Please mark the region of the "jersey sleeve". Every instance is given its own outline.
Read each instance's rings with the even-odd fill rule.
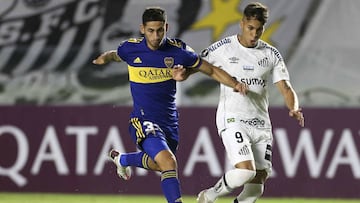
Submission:
[[[290,80],[289,74],[285,63],[280,53],[276,48],[273,47],[269,50],[271,50],[271,56],[274,60],[273,62],[274,66],[272,74],[272,77],[273,83],[276,83],[282,80]]]
[[[188,63],[187,61],[185,65],[187,68],[191,68],[195,69],[200,67],[202,63],[202,59],[199,56],[199,55],[194,52],[189,52],[191,53],[188,53],[190,57],[188,59]]]
[[[202,63],[202,59],[200,57],[191,47],[187,45],[183,42],[184,54],[185,52],[186,57],[185,64],[181,64],[188,68],[196,68],[200,67]]]
[[[117,50],[117,54],[120,58],[122,61],[126,61],[127,57],[126,47],[127,45],[127,41],[122,41],[118,46]]]
[[[217,46],[217,44],[221,44],[221,41],[218,41],[212,44],[208,47],[206,49],[202,50],[200,54],[201,58],[205,60],[211,64],[220,68],[221,68],[221,64],[223,60],[222,58],[224,57],[223,51],[223,47],[219,46]],[[224,40],[226,40],[225,38]],[[214,48],[215,47],[217,48]]]

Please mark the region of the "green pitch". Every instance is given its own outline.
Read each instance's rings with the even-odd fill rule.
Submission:
[[[161,196],[129,195],[94,195],[76,194],[78,195],[70,194],[59,194],[37,193],[6,193],[0,192],[0,202],[7,203],[70,203],[137,203],[141,202],[150,203],[166,203],[165,199]],[[360,202],[360,200],[350,199],[311,199],[289,198],[263,198],[256,202],[259,203],[322,203],[351,203]],[[196,203],[196,196],[185,196],[182,200],[186,203]],[[215,202],[217,203],[232,203],[233,199],[234,198],[224,197]]]

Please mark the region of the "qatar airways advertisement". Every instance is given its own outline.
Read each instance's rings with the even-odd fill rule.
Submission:
[[[107,156],[108,151],[113,148],[126,152],[137,151],[128,134],[128,117],[131,107],[104,106],[42,107],[20,106],[18,107],[0,107],[0,191],[27,192],[103,193],[128,194],[162,194],[159,182],[160,176],[154,172],[133,168],[133,176],[128,182],[117,177],[115,167]],[[310,109],[304,109],[306,127],[302,128],[293,119],[289,118],[286,109],[271,109],[274,139],[273,152],[273,172],[267,183],[264,196],[273,197],[331,197],[360,198],[358,190],[349,190],[349,186],[360,189],[360,135],[359,120],[360,110]],[[184,194],[195,195],[203,188],[212,186],[230,165],[227,160],[221,140],[218,136],[215,125],[215,108],[180,108],[180,146],[177,154],[181,187]]]

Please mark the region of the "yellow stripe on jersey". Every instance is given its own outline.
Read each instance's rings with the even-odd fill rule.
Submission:
[[[132,82],[143,83],[154,83],[166,81],[172,79],[172,69],[170,68],[163,68],[143,67],[136,67],[128,65],[129,76],[129,80]]]
[[[200,62],[200,58],[199,57],[195,63],[191,68],[197,67]]]

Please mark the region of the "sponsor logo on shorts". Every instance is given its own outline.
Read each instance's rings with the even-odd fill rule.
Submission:
[[[264,127],[265,125],[265,120],[261,120],[257,118],[254,118],[246,120],[240,119],[240,123],[241,122],[251,126],[258,127]]]
[[[235,122],[235,118],[228,118],[227,121],[227,123],[231,123]]]

